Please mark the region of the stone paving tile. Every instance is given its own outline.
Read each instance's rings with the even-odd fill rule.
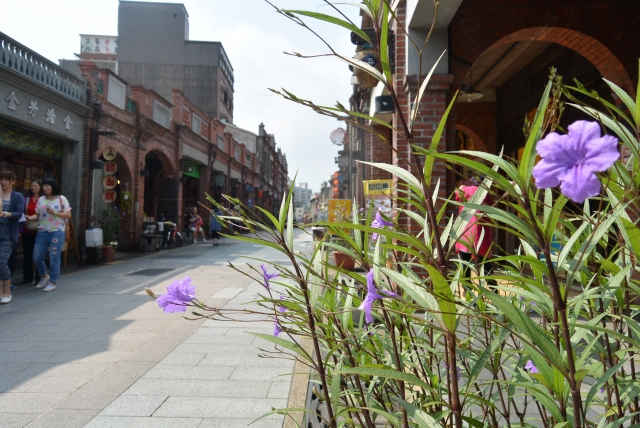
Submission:
[[[0,410],[0,428],[22,428],[28,424],[32,420],[39,416],[39,413],[5,413]]]
[[[183,353],[174,353],[172,352],[166,356],[163,360],[158,363],[158,365],[167,365],[172,366],[176,365],[180,366],[184,365],[189,366],[194,366],[199,364],[208,354],[202,353],[197,354],[195,353],[191,353],[187,354]]]
[[[279,419],[275,420],[269,420],[265,419],[252,423],[254,419],[203,419],[198,428],[241,428],[245,427],[252,428],[282,428],[283,421]]]
[[[160,379],[192,379],[215,380],[228,380],[236,368],[232,367],[197,366],[183,366],[157,365],[147,372],[143,377],[143,379],[151,379],[155,378]]]
[[[281,399],[232,398],[184,397],[169,397],[160,407],[153,416],[166,417],[194,417],[224,419],[232,419],[240,415],[244,418],[257,418],[271,411],[271,407],[281,408],[286,407],[287,400]],[[266,418],[273,419],[277,419],[282,418],[282,415],[271,415]]]
[[[197,365],[204,366],[233,367],[237,366],[248,367],[259,367],[263,368],[276,367],[282,367],[287,362],[279,358],[263,358],[258,355],[257,349],[255,353],[235,354],[207,354]],[[188,354],[192,356],[196,354]]]
[[[9,410],[14,413],[43,413],[64,398],[67,395],[63,393],[0,393],[0,409]]]
[[[237,367],[229,379],[232,380],[252,380],[256,381],[261,380],[269,380],[275,382],[291,382],[291,375],[293,371],[293,363],[290,367],[265,368],[259,367]]]
[[[46,377],[44,376],[38,377],[41,381],[26,391],[29,392],[70,393],[78,389],[91,380],[91,376],[85,376],[50,376]]]
[[[139,396],[121,396],[117,398],[100,413],[101,416],[151,416],[168,397],[167,395],[143,395]]]
[[[97,411],[95,410],[70,410],[50,409],[26,425],[26,428],[79,428],[83,427],[96,415]]]
[[[160,396],[201,397],[223,397],[228,398],[232,397],[247,398],[267,398],[271,386],[271,382],[265,381],[226,381],[183,379],[168,380],[164,378],[162,379],[141,379],[124,392],[122,396]],[[287,398],[288,395],[284,397],[269,397],[272,398]]]
[[[291,386],[290,382],[272,382],[268,393],[266,398],[283,398],[285,399],[289,397]]]
[[[99,415],[88,423],[84,428],[199,428],[202,421],[202,418],[174,418],[152,417],[112,417]]]

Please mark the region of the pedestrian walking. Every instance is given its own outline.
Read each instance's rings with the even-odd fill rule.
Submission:
[[[33,258],[36,236],[38,231],[38,220],[27,220],[23,225],[22,237],[23,257],[23,279],[20,285],[30,284],[35,281],[37,284],[40,280],[40,276],[35,269]],[[36,209],[39,198],[42,196],[42,180],[35,180],[31,182],[30,189],[31,195],[25,200],[24,207],[25,217],[36,215]]]
[[[11,271],[9,265],[9,259],[18,242],[18,238],[19,220],[23,217],[24,203],[24,198],[22,194],[13,190],[13,186],[16,180],[15,172],[6,170],[0,172],[0,189],[2,200],[2,210],[0,213],[0,280],[2,283],[2,296],[0,299],[0,304],[6,304],[10,303],[12,299],[11,290]]]
[[[190,214],[189,222],[189,226],[190,230],[194,233],[194,244],[197,244],[198,235],[201,235],[203,244],[207,242],[204,231],[202,227],[203,221],[201,217],[199,216],[197,207],[193,207],[192,211]]]
[[[27,217],[28,220],[38,220],[38,231],[36,236],[34,252],[34,260],[36,269],[41,278],[36,287],[46,292],[55,290],[60,271],[61,254],[66,237],[66,220],[71,217],[71,208],[66,198],[61,195],[60,187],[57,181],[52,179],[44,179],[42,189],[44,195],[39,198],[35,215]],[[50,270],[48,275],[44,259],[48,252],[49,258]]]
[[[492,233],[491,227],[486,224],[488,217],[482,218],[482,213],[477,213],[471,217],[463,231],[462,235],[455,245],[455,247],[460,259],[466,262],[463,266],[462,277],[470,279],[470,273],[469,264],[474,260],[480,275],[480,266],[484,266],[484,276],[489,276],[493,275],[493,263],[485,261],[491,257]],[[468,202],[470,198],[474,195],[479,188],[477,180],[473,179],[467,181],[455,191],[455,199],[460,202]],[[481,203],[487,205],[493,204],[491,198],[488,194]],[[496,281],[488,278],[487,282],[491,288],[495,291]],[[462,213],[464,207],[460,205],[458,215]]]
[[[216,217],[222,215],[222,212],[217,207],[213,207],[215,208],[211,211],[210,220],[210,232],[213,243],[214,246],[218,246],[218,241],[220,237],[220,232],[222,228],[221,224]]]

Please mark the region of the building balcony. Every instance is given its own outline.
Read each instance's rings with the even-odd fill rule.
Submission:
[[[86,83],[80,78],[64,70],[64,69],[6,35],[0,32],[0,67],[7,68],[23,75],[30,79],[34,80],[63,95],[83,104],[85,103]]]

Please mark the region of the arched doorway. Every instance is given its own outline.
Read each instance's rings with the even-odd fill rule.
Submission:
[[[178,220],[179,214],[179,180],[175,175],[167,156],[159,150],[152,150],[146,154],[144,165],[141,175],[144,179],[144,190],[143,207],[144,217],[150,217],[156,220],[166,219],[174,221]]]

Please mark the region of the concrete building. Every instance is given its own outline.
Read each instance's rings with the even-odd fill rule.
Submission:
[[[294,207],[298,208],[298,207],[303,209],[303,211],[308,209],[310,206],[310,200],[314,192],[308,187],[308,183],[300,183],[296,186],[295,186],[293,191],[294,193],[293,200],[294,198]]]
[[[210,116],[223,122],[233,123],[233,104],[234,82],[233,69],[221,43],[208,41],[189,41],[189,16],[184,4],[129,1],[120,1],[118,13],[117,58],[117,74],[131,84],[152,88],[165,99],[172,99],[171,89],[180,88],[188,99]]]

